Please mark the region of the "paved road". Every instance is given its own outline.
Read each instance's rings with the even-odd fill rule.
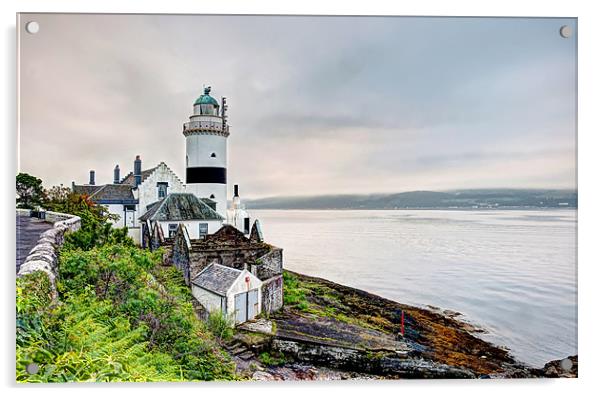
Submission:
[[[34,218],[27,216],[22,216],[16,215],[16,271],[18,272],[21,265],[25,260],[30,251],[36,243],[41,233],[53,227],[53,224]]]

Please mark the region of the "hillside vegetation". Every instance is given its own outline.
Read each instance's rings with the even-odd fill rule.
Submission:
[[[50,283],[45,274],[38,272],[19,278],[17,284],[16,378],[18,382],[139,381],[169,381],[228,380],[235,379],[235,368],[229,357],[221,350],[211,332],[195,316],[192,304],[192,297],[177,269],[160,266],[161,252],[149,252],[135,247],[124,231],[107,229],[104,214],[84,199],[77,204],[77,215],[82,215],[82,230],[68,235],[60,253],[59,273],[56,281],[59,297],[57,301],[51,301]]]

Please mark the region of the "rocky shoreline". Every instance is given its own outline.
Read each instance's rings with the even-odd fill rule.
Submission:
[[[482,330],[459,320],[458,313],[419,308],[398,303],[361,290],[345,286],[323,279],[285,271],[285,305],[279,313],[237,327],[235,336],[225,347],[237,364],[239,374],[248,379],[267,380],[399,379],[404,378],[510,378],[577,377],[577,355],[550,362],[541,368],[533,368],[515,360],[507,351],[475,336]],[[403,311],[404,335],[400,334]]]

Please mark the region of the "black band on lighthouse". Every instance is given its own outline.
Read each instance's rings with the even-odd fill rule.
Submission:
[[[190,167],[186,169],[186,184],[203,183],[207,183],[226,184],[226,168],[210,167]]]

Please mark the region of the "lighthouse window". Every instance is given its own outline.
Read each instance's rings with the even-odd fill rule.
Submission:
[[[216,153],[211,153],[211,158],[216,158]]]
[[[213,195],[212,193],[210,196],[211,199],[214,199],[215,197],[214,193]]]

